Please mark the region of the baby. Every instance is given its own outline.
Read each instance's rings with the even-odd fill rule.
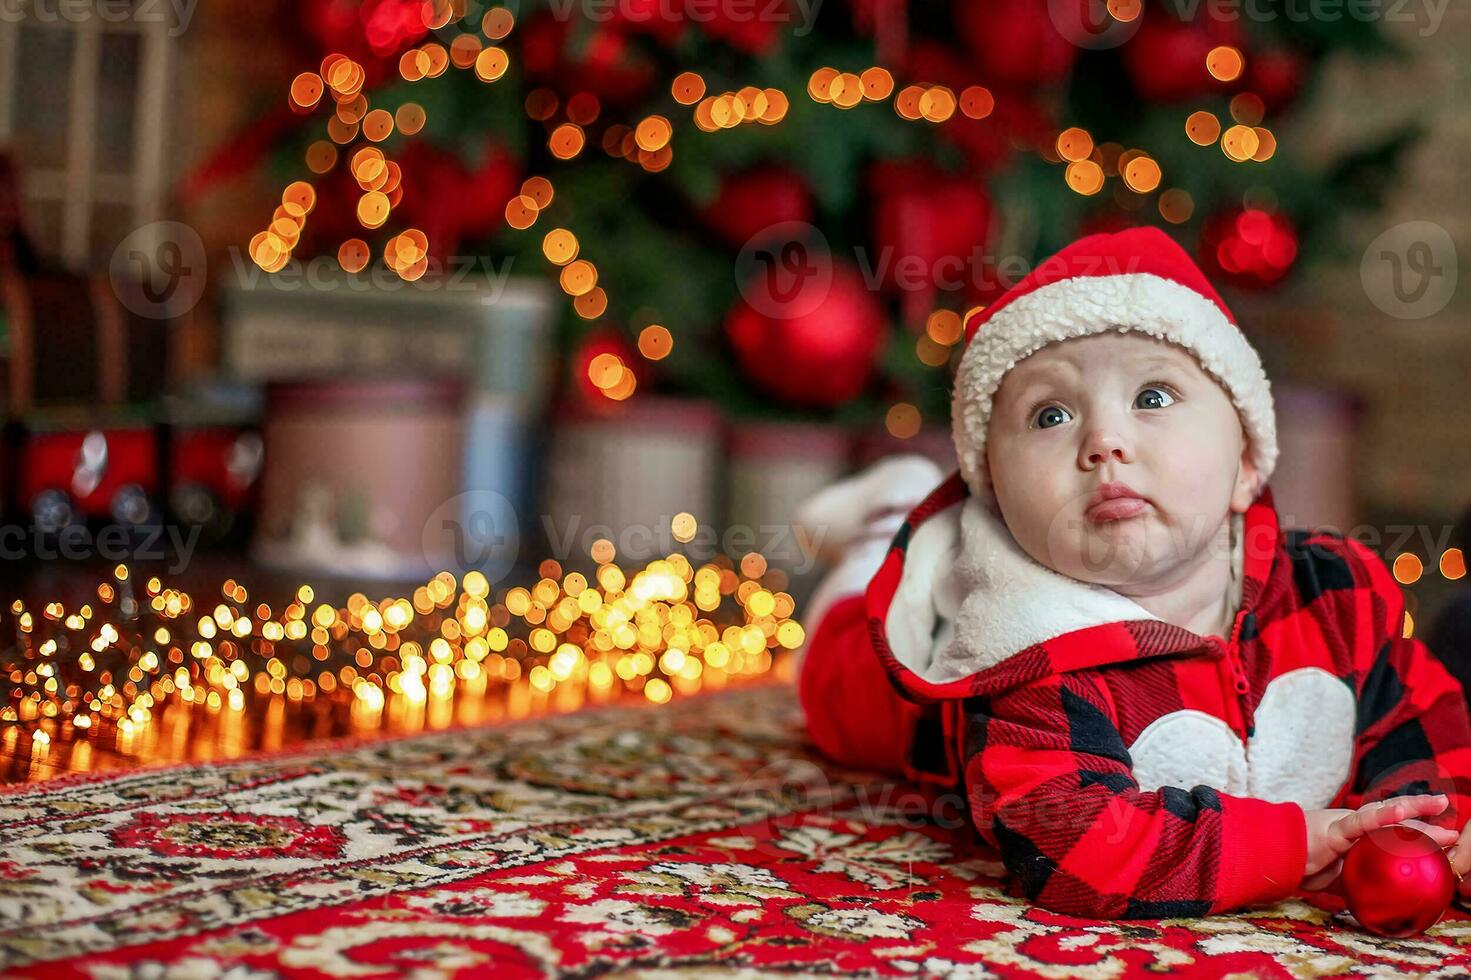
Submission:
[[[953,425],[960,470],[948,478],[921,457],[892,458],[808,501],[799,520],[844,541],[840,555],[809,604],[798,690],[816,746],[840,762],[964,791],[972,820],[1032,901],[1058,912],[1101,918],[1197,917],[1336,886],[1343,856],[1357,839],[1378,826],[1410,822],[1447,848],[1457,874],[1471,870],[1471,833],[1457,834],[1471,813],[1471,727],[1461,687],[1419,641],[1402,636],[1403,597],[1381,558],[1336,533],[1281,529],[1267,483],[1278,456],[1271,393],[1258,356],[1189,256],[1161,230],[1144,228],[1080,238],[971,319],[954,389]]]

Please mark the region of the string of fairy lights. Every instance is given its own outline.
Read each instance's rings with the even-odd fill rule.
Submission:
[[[107,728],[124,741],[149,726],[169,702],[202,706],[210,712],[243,713],[251,695],[302,703],[322,698],[350,698],[355,728],[376,728],[387,703],[421,705],[518,690],[546,698],[571,687],[577,704],[638,695],[655,704],[768,674],[777,658],[805,642],[784,572],[753,551],[737,562],[723,555],[697,566],[677,551],[629,573],[619,566],[612,543],[603,538],[590,549],[597,570],[590,577],[550,559],[541,563],[535,585],[494,588],[481,572],[440,573],[407,595],[372,600],[356,592],[340,607],[316,601],[313,587],[302,584],[280,610],[252,600],[245,586],[229,579],[217,598],[195,597],[154,577],[140,583],[124,564],[95,589],[95,599],[70,609],[54,601],[32,611],[18,600],[9,607],[15,643],[0,662],[10,690],[0,712],[0,741],[10,755],[21,736],[41,750],[56,737],[74,738]],[[698,525],[691,514],[680,514],[672,522],[677,541],[692,541]]]
[[[395,133],[412,137],[421,131],[427,118],[424,106],[410,100],[390,110],[374,106],[363,88],[366,70],[343,54],[332,53],[313,71],[302,72],[291,82],[289,102],[300,113],[330,108],[326,136],[306,150],[306,165],[315,175],[327,174],[348,151],[348,168],[362,192],[356,208],[359,222],[368,232],[384,227],[403,195],[401,167],[377,146]],[[1039,151],[1044,159],[1063,166],[1063,184],[1077,194],[1097,195],[1114,179],[1122,193],[1144,196],[1158,192],[1156,205],[1163,219],[1177,225],[1190,219],[1196,205],[1187,190],[1167,187],[1160,163],[1145,149],[1096,140],[1086,129],[1072,125]],[[983,84],[957,91],[939,83],[898,85],[889,69],[875,65],[856,73],[824,65],[811,73],[805,92],[812,101],[846,111],[867,103],[888,103],[902,119],[941,125],[958,114],[981,121],[995,110],[995,94]],[[503,6],[486,10],[476,27],[466,28],[466,6],[457,0],[436,0],[423,6],[426,28],[434,33],[457,23],[462,31],[446,45],[435,39],[400,54],[397,73],[406,83],[436,78],[451,69],[470,71],[485,84],[501,80],[511,63],[505,43],[516,26],[514,13]],[[748,86],[713,94],[698,71],[680,71],[669,87],[676,104],[689,109],[695,127],[705,133],[747,125],[778,125],[787,117],[791,99],[780,88]],[[1261,97],[1246,91],[1230,99],[1230,126],[1204,108],[1188,114],[1184,135],[1199,147],[1216,145],[1234,163],[1266,162],[1276,153],[1277,139],[1262,123],[1265,110]],[[598,121],[602,107],[594,92],[576,92],[564,100],[551,88],[538,87],[526,95],[525,112],[547,127],[547,148],[558,161],[578,158],[588,146],[588,130]],[[576,233],[558,226],[544,233],[542,253],[559,271],[557,281],[581,318],[596,319],[606,311],[608,300],[593,260],[580,256]],[[317,199],[309,181],[294,181],[285,190],[268,226],[250,240],[249,255],[266,272],[280,271],[288,262]],[[656,173],[668,167],[674,154],[674,122],[655,112],[631,126],[616,122],[604,127],[599,144],[606,153]],[[429,242],[421,230],[410,228],[389,237],[382,247],[383,264],[409,282],[427,273]],[[529,230],[552,204],[556,191],[547,176],[528,177],[505,207],[505,222],[515,230]],[[633,369],[616,353],[605,353],[586,367],[595,389],[614,401],[631,398],[637,387]],[[946,364],[962,332],[950,323],[959,315],[942,309],[916,344],[916,358],[931,368]],[[1220,83],[1236,81],[1245,70],[1245,55],[1236,47],[1221,44],[1206,54],[1205,69]],[[917,434],[922,420],[915,405],[900,402],[887,412],[886,429],[900,439]],[[639,335],[639,354],[653,361],[672,351],[674,337],[665,326],[653,323]],[[355,237],[342,243],[337,256],[344,271],[358,273],[374,259],[369,242]],[[1138,0],[1109,0],[1107,11],[1119,23],[1142,16]]]

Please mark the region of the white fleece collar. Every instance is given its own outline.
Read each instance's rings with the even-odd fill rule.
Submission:
[[[1116,621],[1160,619],[1133,600],[1109,588],[1077,580],[1047,568],[1027,554],[1015,540],[1003,521],[972,495],[959,504],[929,518],[915,529],[905,553],[905,568],[886,618],[886,635],[894,657],[925,681],[942,685],[983,671],[1034,645],[1073,631]],[[1240,605],[1243,554],[1242,515],[1232,515],[1231,610]]]

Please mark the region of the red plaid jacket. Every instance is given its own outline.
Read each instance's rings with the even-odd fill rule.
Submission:
[[[1363,545],[1331,532],[1281,531],[1269,488],[1253,504],[1243,520],[1242,598],[1228,639],[1200,634],[1151,618],[1100,621],[1031,643],[972,673],[938,668],[933,648],[956,641],[930,598],[955,555],[933,545],[956,537],[930,532],[957,519],[968,493],[956,473],[910,514],[864,596],[851,596],[831,606],[813,631],[802,665],[798,689],[816,746],[846,765],[886,770],[965,793],[974,825],[1000,854],[1028,899],[1055,911],[1098,918],[1154,918],[1210,914],[1288,897],[1299,888],[1306,861],[1304,808],[1347,807],[1394,795],[1445,791],[1452,804],[1435,822],[1458,829],[1471,815],[1471,728],[1462,687],[1418,640],[1403,638],[1403,597],[1383,561]]]

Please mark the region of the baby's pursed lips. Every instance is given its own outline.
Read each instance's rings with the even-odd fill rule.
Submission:
[[[1146,499],[1141,494],[1125,483],[1116,481],[1103,484],[1096,488],[1089,496],[1085,504],[1085,509],[1090,509],[1110,500],[1122,498],[1129,498]]]

